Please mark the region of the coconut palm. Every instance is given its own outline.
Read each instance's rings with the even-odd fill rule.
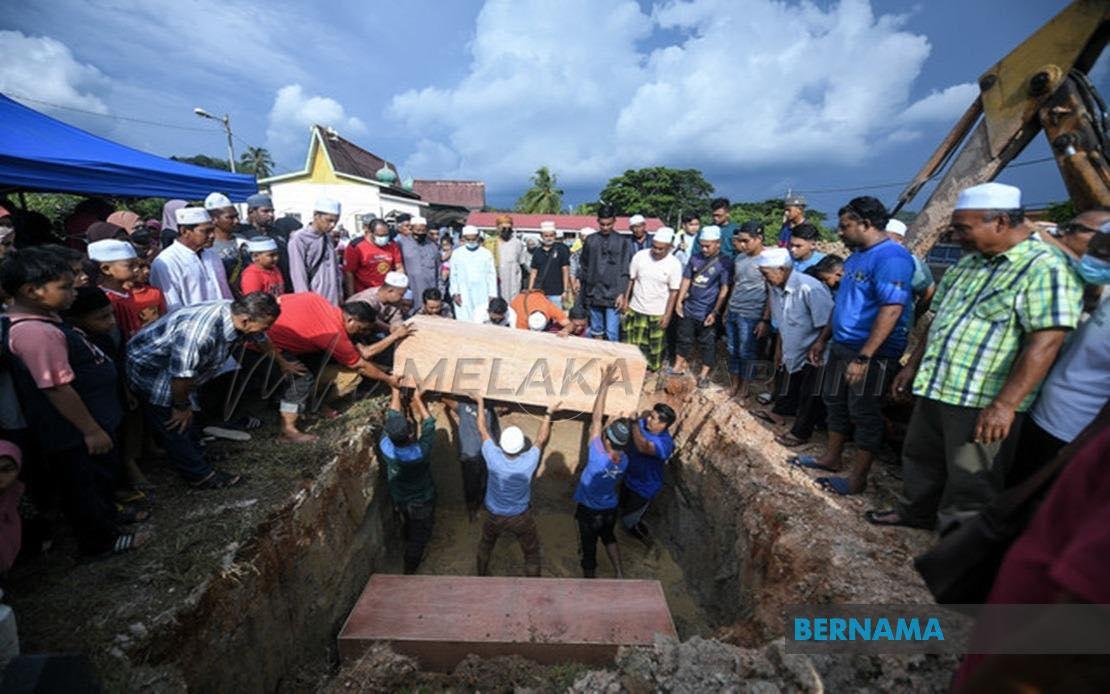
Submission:
[[[516,211],[524,213],[541,214],[558,214],[562,207],[563,190],[556,188],[557,179],[546,166],[541,166],[531,178],[532,186],[516,203]]]
[[[240,168],[243,172],[252,173],[258,178],[264,178],[271,175],[274,167],[274,162],[267,148],[248,146],[245,152],[240,155]]]

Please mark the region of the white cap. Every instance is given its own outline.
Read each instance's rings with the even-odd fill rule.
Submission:
[[[719,241],[721,237],[720,227],[715,225],[710,225],[705,227],[701,230],[700,239],[701,242],[710,241]]]
[[[542,311],[536,311],[529,314],[528,319],[528,326],[530,330],[537,331],[541,331],[546,329],[548,322],[547,316]]]
[[[589,227],[582,227],[579,232],[580,237],[585,237],[596,232],[596,229]]]
[[[91,260],[99,262],[109,262],[134,259],[138,256],[133,247],[129,242],[113,239],[106,239],[87,244],[87,255]]]
[[[990,182],[967,188],[960,192],[954,210],[970,209],[977,210],[1006,210],[1017,209],[1021,207],[1021,192],[1019,188],[1012,186],[995,182]]]
[[[901,221],[892,217],[888,222],[885,228],[885,231],[900,236],[905,236],[908,227]]]
[[[278,250],[276,240],[270,237],[262,236],[258,236],[247,241],[246,246],[249,253],[269,252]]]
[[[213,210],[220,209],[232,206],[230,199],[224,194],[217,192],[212,192],[205,198],[204,207],[207,210]]]
[[[406,289],[409,285],[409,279],[404,273],[393,271],[387,273],[384,280],[385,284],[391,287]]]
[[[316,199],[313,209],[315,212],[329,214],[340,215],[341,211],[341,206],[338,200],[327,197],[320,197]]]
[[[555,221],[542,221],[539,227],[541,232],[548,231],[555,232],[557,229]]]
[[[654,242],[659,242],[669,244],[673,244],[675,233],[674,229],[670,227],[664,226],[655,231],[652,238]]]
[[[178,225],[192,226],[202,224],[211,221],[211,217],[206,209],[199,207],[185,207],[175,210],[175,220]]]
[[[629,219],[629,226],[640,224],[644,224],[646,222],[645,217],[639,214],[634,214]]]
[[[790,266],[792,264],[789,252],[786,248],[775,247],[763,250],[757,257],[757,266],[774,268]]]
[[[480,233],[479,229],[473,225],[465,225],[462,229],[460,235],[461,237],[474,236],[478,236]]]
[[[423,225],[427,226],[427,220],[424,218],[419,216],[415,216],[410,218],[409,222],[411,226]]]
[[[514,455],[523,450],[525,440],[522,430],[515,426],[510,426],[502,431],[500,438],[500,447],[505,454]]]

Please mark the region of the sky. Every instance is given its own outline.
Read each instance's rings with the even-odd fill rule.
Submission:
[[[194,107],[230,116],[237,154],[249,145],[269,148],[280,172],[303,169],[311,124],[332,125],[342,136],[397,164],[403,177],[485,180],[488,205],[509,206],[528,186],[530,174],[545,164],[556,174],[567,205],[595,200],[607,180],[632,167],[663,166],[700,169],[721,194],[736,200],[762,200],[801,190],[817,209],[833,210],[856,194],[872,194],[892,204],[901,186],[869,187],[910,180],[975,96],[977,77],[1067,4],[1062,0],[853,0],[806,2],[759,0],[560,0],[514,0],[267,2],[245,0],[0,0],[0,91],[31,107],[102,136],[161,155],[227,155],[220,124],[195,117]],[[1052,162],[1006,170],[999,179],[1022,187],[1027,205],[1064,199],[1067,193]],[[1106,54],[1093,75],[1103,93],[1110,96],[1110,60]],[[1040,136],[1018,161],[1046,157],[1050,151]]]

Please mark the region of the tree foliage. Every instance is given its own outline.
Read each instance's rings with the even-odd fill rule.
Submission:
[[[676,169],[664,167],[651,167],[635,170],[629,170],[610,180],[599,196],[602,201],[614,206],[620,215],[641,214],[660,218],[672,226],[676,226],[680,215],[687,212],[708,213],[710,196],[715,189],[697,169]]]
[[[267,148],[248,146],[246,151],[241,154],[237,168],[240,173],[249,173],[253,174],[258,178],[265,178],[272,175],[275,163]]]
[[[1045,218],[1049,221],[1056,223],[1063,223],[1069,221],[1076,216],[1077,212],[1073,202],[1070,199],[1065,201],[1050,204],[1045,210]]]
[[[229,171],[230,169],[226,159],[218,158],[202,154],[195,155],[186,157],[182,156],[174,156],[170,157],[172,160],[218,170]]]
[[[561,211],[562,205],[563,191],[556,187],[557,177],[545,166],[541,166],[531,178],[532,187],[528,190],[517,200],[514,210],[521,213],[540,214],[556,214]]]
[[[754,220],[763,222],[766,228],[768,240],[777,241],[779,232],[784,220],[785,207],[782,199],[770,199],[760,202],[732,202],[730,220],[738,224]],[[808,207],[805,214],[807,222],[817,227],[821,233],[821,238],[831,240],[835,238],[835,234],[822,223],[827,219],[825,213]],[[703,225],[707,221],[703,217]]]

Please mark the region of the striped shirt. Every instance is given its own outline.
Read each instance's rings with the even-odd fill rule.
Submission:
[[[925,353],[913,385],[913,394],[957,406],[983,408],[995,399],[1003,387],[1022,348],[1026,334],[1045,329],[1073,329],[1077,324],[1080,311],[1081,286],[1067,266],[1042,242],[1032,237],[1019,243],[1004,253],[989,258],[978,253],[967,254],[943,276],[932,302],[936,315],[929,330]],[[1028,410],[1036,395],[1036,388],[1018,406],[1018,411]]]
[[[173,379],[192,378],[199,385],[225,371],[224,367],[234,349],[245,337],[237,331],[232,320],[231,301],[222,300],[197,304],[181,308],[155,321],[138,332],[128,344],[126,369],[127,383],[133,391],[154,405],[167,407],[172,405],[171,386]]]

